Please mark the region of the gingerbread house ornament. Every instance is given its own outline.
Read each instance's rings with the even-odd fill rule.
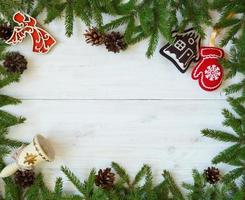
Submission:
[[[173,32],[174,41],[175,42],[166,44],[162,49],[161,47],[160,53],[165,57],[175,64],[175,65],[182,73],[186,72],[186,71],[191,64],[193,62],[197,62],[199,59],[199,51],[201,42],[201,38],[199,34],[197,34],[192,28],[187,30],[182,33],[179,33],[176,31]]]

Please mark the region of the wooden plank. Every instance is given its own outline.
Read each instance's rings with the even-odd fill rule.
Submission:
[[[147,40],[119,54],[108,53],[104,47],[93,47],[85,43],[81,28],[76,27],[74,37],[67,39],[64,35],[64,31],[62,22],[56,22],[48,26],[49,31],[57,38],[58,42],[52,52],[46,55],[37,55],[31,52],[31,41],[27,39],[22,43],[13,48],[14,51],[18,50],[28,58],[29,64],[29,68],[23,76],[22,81],[4,89],[4,92],[24,99],[225,99],[222,89],[209,93],[200,89],[197,82],[191,79],[191,67],[186,74],[181,74],[172,63],[162,56],[157,51],[152,59],[146,59],[145,54],[147,46]],[[161,41],[161,46],[165,43]],[[227,86],[229,81],[225,81]]]
[[[54,163],[46,164],[40,167],[44,174],[48,183],[52,185],[56,176],[63,176],[59,170],[61,165],[66,165],[72,169],[79,177],[83,178],[88,175],[88,170],[93,167],[102,168],[109,166],[111,161],[115,161],[124,165],[133,176],[143,163],[149,163],[153,168],[153,174],[159,178],[163,169],[167,169],[173,172],[178,181],[191,181],[191,171],[193,167],[202,170],[210,165],[211,158],[224,148],[225,145],[203,137],[200,134],[200,130],[204,128],[223,129],[221,124],[222,118],[220,110],[228,105],[222,100],[154,100],[156,101],[138,100],[131,101],[123,100],[57,100],[28,100],[23,102],[20,106],[14,106],[8,107],[5,109],[18,115],[23,115],[28,119],[25,124],[11,129],[10,137],[17,138],[26,141],[30,141],[35,134],[41,133],[48,137],[52,143],[56,152],[56,159]],[[69,183],[66,183],[66,190],[74,190]],[[221,169],[228,169],[222,165]]]

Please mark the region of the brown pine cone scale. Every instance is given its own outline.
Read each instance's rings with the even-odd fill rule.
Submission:
[[[6,54],[5,59],[3,63],[3,65],[7,70],[8,72],[15,73],[23,73],[27,68],[27,61],[24,56],[17,52],[11,52]]]
[[[19,170],[15,173],[14,178],[14,180],[16,184],[23,188],[29,187],[29,186],[33,185],[33,184],[35,180],[35,174],[33,170],[27,170],[21,171],[23,170]]]
[[[98,175],[96,175],[95,182],[96,186],[103,188],[101,189],[106,189],[108,190],[112,188],[113,188],[115,179],[115,174],[111,172],[111,168],[107,168],[103,170],[101,168],[98,172]]]
[[[3,23],[5,24],[1,24],[0,27],[0,38],[4,40],[8,40],[12,35],[13,31],[13,27],[8,25],[7,23]]]
[[[110,51],[115,53],[119,53],[121,50],[125,50],[127,47],[127,45],[124,40],[124,36],[119,32],[114,32],[114,31],[110,33],[105,36],[105,45],[108,51],[110,52]]]
[[[86,39],[86,42],[90,44],[98,46],[98,45],[102,45],[104,42],[104,35],[95,27],[91,27],[93,28],[88,28],[90,29],[86,30],[84,35]]]
[[[204,175],[208,183],[209,182],[210,184],[214,184],[217,183],[220,179],[220,174],[219,169],[218,169],[214,167],[209,167],[205,170],[204,171]]]

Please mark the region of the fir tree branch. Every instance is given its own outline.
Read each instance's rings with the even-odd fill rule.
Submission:
[[[18,0],[0,0],[0,12],[4,17],[8,19],[8,21],[11,21],[12,17],[16,10],[21,10],[21,2]]]
[[[233,114],[226,109],[224,109],[222,114],[225,116],[225,119],[223,123],[224,126],[231,127],[238,136],[243,136],[244,132],[243,134],[242,124],[242,120],[241,119],[237,119]],[[238,140],[237,142],[239,142]]]
[[[57,178],[56,180],[54,192],[54,199],[57,200],[61,199],[63,191],[63,183],[62,178]]]
[[[0,77],[0,89],[14,82],[18,82],[20,78],[21,75],[17,73],[11,73],[7,72],[4,68],[0,66],[0,75],[3,77]]]
[[[56,4],[50,5],[47,13],[47,16],[44,22],[46,23],[50,23],[51,22],[57,18],[60,18],[64,10],[67,5],[66,3],[59,3],[61,4]]]
[[[103,22],[103,20],[102,13],[99,6],[100,5],[99,0],[89,0],[91,7],[93,19],[94,19],[98,27],[101,29]]]
[[[2,107],[6,105],[15,105],[20,103],[22,102],[18,99],[4,95],[0,95],[0,107]]]
[[[148,165],[146,168],[146,172],[145,183],[143,187],[146,192],[146,199],[151,200],[155,199],[154,198],[153,189],[153,177],[151,169]]]
[[[158,32],[156,29],[151,36],[149,43],[149,44],[146,54],[149,59],[153,54],[156,49],[158,43],[159,37]]]
[[[67,0],[66,10],[65,13],[66,13],[65,18],[65,20],[66,34],[69,38],[73,33],[73,25],[74,17],[73,2],[72,0]]]
[[[228,133],[221,131],[212,130],[208,129],[204,129],[203,131],[202,129],[202,134],[207,137],[226,142],[239,142],[239,138],[229,133]]]
[[[118,164],[114,162],[112,162],[112,167],[117,173],[123,181],[129,185],[130,185],[130,179],[128,174],[127,174],[125,169],[124,169]]]
[[[41,180],[39,179],[41,179],[41,175],[39,174],[36,178],[34,183],[31,187],[30,186],[27,190],[24,196],[26,200],[34,200],[41,197],[39,197],[40,195],[40,184],[39,184]]]
[[[225,89],[226,95],[230,95],[231,94],[236,93],[245,88],[245,79],[242,79],[244,80],[239,83],[233,84],[229,86],[226,88]]]
[[[86,198],[90,198],[90,195],[94,192],[94,188],[95,180],[96,173],[95,169],[92,169],[90,173],[87,181],[85,181],[85,188],[86,192],[85,196]]]
[[[114,20],[110,22],[109,23],[104,25],[102,29],[106,31],[114,29],[119,27],[120,26],[129,22],[131,18],[130,14],[129,16],[124,16],[120,18]]]
[[[178,187],[175,183],[172,177],[168,171],[164,170],[163,175],[163,176],[165,179],[170,191],[171,191],[172,195],[173,195],[174,199],[179,200],[184,200],[184,198],[181,192]]]
[[[235,99],[230,97],[231,98],[227,98],[229,99],[227,100],[232,107],[235,112],[242,117],[243,116],[245,115],[245,107],[240,103],[242,102],[240,102]]]
[[[22,197],[20,188],[13,182],[11,178],[6,178],[4,179],[5,187],[5,200],[21,200],[21,196]]]
[[[67,167],[62,166],[61,169],[61,170],[73,184],[81,194],[86,194],[86,191],[83,184],[80,181],[75,175],[75,174],[70,171]]]
[[[0,110],[0,126],[1,130],[3,128],[5,128],[16,125],[23,123],[25,120],[25,118],[21,117],[16,117],[2,110]]]
[[[91,5],[90,5],[88,0],[76,0],[74,3],[74,11],[76,15],[76,16],[80,17],[82,21],[87,25],[85,26],[89,26],[91,25],[92,13],[91,9]]]
[[[16,140],[5,138],[1,138],[0,145],[4,145],[12,148],[17,148],[23,145],[25,143]]]
[[[146,174],[147,172],[147,168],[149,168],[149,166],[145,165],[144,165],[136,175],[132,184],[132,186],[134,186],[138,184],[143,178]]]
[[[228,163],[231,161],[236,158],[236,157],[240,152],[241,145],[239,144],[235,144],[219,153],[219,154],[212,159],[212,162],[215,164],[217,164],[221,162]]]
[[[228,173],[223,177],[224,181],[228,183],[238,178],[243,175],[244,175],[245,171],[245,168],[243,167],[239,168],[237,168],[233,170]]]

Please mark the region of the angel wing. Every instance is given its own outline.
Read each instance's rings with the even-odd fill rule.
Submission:
[[[36,44],[38,51],[37,49],[38,53],[47,53],[56,42],[56,41],[49,33],[42,29],[38,27],[37,30],[38,36],[39,34],[39,39],[38,39],[35,44],[34,42],[34,47]]]
[[[15,45],[23,41],[23,40],[26,36],[26,32],[22,29],[24,28],[19,27],[15,27],[13,31],[12,35],[6,42],[6,43],[11,45]]]

